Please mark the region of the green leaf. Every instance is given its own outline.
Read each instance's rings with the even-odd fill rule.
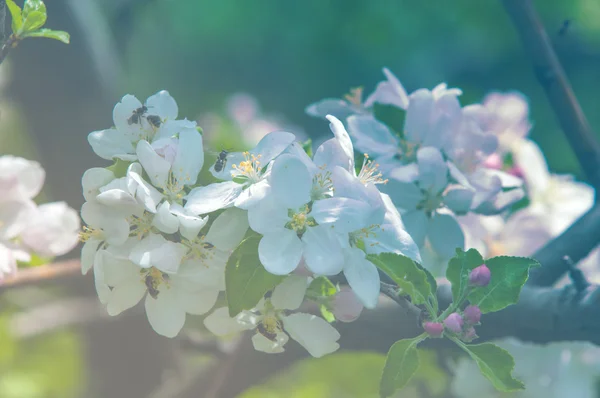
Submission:
[[[491,272],[491,277],[490,282],[487,286],[474,289],[468,296],[468,298],[471,304],[478,305],[482,313],[495,312],[517,302],[522,288],[528,278],[530,268],[541,266],[536,260],[522,257],[515,257],[501,256],[486,260],[485,263]]]
[[[452,285],[452,293],[454,301],[456,302],[462,297],[469,285],[469,275],[471,270],[483,264],[484,260],[477,250],[471,249],[465,252],[460,249],[456,249],[456,256],[450,259],[446,272],[446,276]]]
[[[6,4],[11,15],[12,22],[11,26],[13,34],[17,35],[20,34],[23,23],[22,12],[21,8],[12,0],[6,0]]]
[[[404,387],[416,372],[419,366],[419,354],[417,348],[418,343],[425,339],[424,334],[411,339],[406,339],[400,340],[393,344],[388,353],[384,367],[382,377],[380,383],[380,397],[390,397],[395,391]]]
[[[115,178],[120,178],[126,176],[128,168],[131,164],[131,162],[122,160],[120,159],[116,159],[114,163],[110,166],[106,168],[108,170],[112,172],[115,176]]]
[[[320,305],[320,311],[322,316],[327,322],[332,323],[336,320],[335,315],[330,311],[326,305]]]
[[[40,28],[46,23],[47,17],[46,7],[42,0],[26,0],[23,9],[22,13],[23,23],[21,31],[24,33],[34,32]]]
[[[274,275],[266,271],[260,261],[258,254],[258,245],[261,238],[262,237],[252,232],[233,252],[229,258],[226,266],[225,273],[226,293],[230,317],[234,317],[242,311],[252,309],[264,296],[267,291],[271,290],[279,283],[283,280],[283,276]]]
[[[68,32],[48,29],[40,29],[36,31],[23,34],[23,37],[39,37],[53,39],[58,40],[66,44],[70,44],[70,36]]]
[[[320,276],[313,280],[310,284],[307,290],[307,296],[312,297],[328,297],[332,296],[336,294],[337,290],[334,284],[326,277]]]
[[[491,343],[483,343],[485,344],[471,345],[459,344],[471,357],[477,364],[482,374],[491,381],[494,387],[499,391],[506,392],[521,390],[525,388],[523,382],[512,377],[512,373],[515,363],[513,358],[509,352]]]
[[[411,259],[405,256],[393,253],[383,253],[376,255],[373,254],[367,255],[367,259],[384,272],[402,289],[404,293],[410,296],[413,304],[417,305],[426,303],[429,297],[433,296],[435,292],[428,280],[428,276],[422,267]]]
[[[403,110],[392,105],[388,105],[377,103],[375,103],[373,107],[374,113],[375,118],[381,122],[385,124],[391,129],[402,137],[404,129],[404,123],[406,112]]]
[[[308,156],[312,158],[313,154],[312,147],[312,141],[310,138],[308,139],[302,143],[302,147],[305,152]]]

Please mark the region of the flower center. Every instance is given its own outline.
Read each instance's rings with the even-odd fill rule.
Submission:
[[[351,246],[355,247],[364,248],[364,239],[372,239],[376,238],[377,234],[377,230],[381,228],[379,224],[373,224],[363,228],[349,233],[349,242]],[[374,246],[379,243],[370,243],[370,246]]]
[[[238,176],[243,176],[248,178],[252,182],[258,182],[261,178],[261,160],[260,162],[261,155],[255,155],[248,152],[243,153],[245,160],[240,162],[238,165],[235,164],[231,166],[239,173]]]
[[[145,211],[142,217],[132,215],[128,220],[130,224],[130,236],[134,236],[141,239],[147,236],[152,232],[153,228],[152,224],[153,218],[153,214]]]
[[[327,171],[325,172],[316,174],[313,178],[313,182],[311,190],[311,197],[312,201],[326,198],[332,196],[334,191],[333,182],[331,178],[331,172]]]
[[[147,289],[148,293],[153,299],[157,298],[160,291],[158,290],[160,286],[164,283],[168,289],[170,287],[169,283],[170,279],[169,275],[161,271],[154,267],[152,267],[148,270],[143,269],[139,272],[142,274],[142,281],[145,285]]]
[[[268,339],[272,341],[276,341],[277,334],[283,330],[283,324],[279,318],[275,313],[270,312],[265,315],[257,326],[258,332]]]
[[[215,253],[216,249],[215,246],[208,242],[204,241],[205,237],[204,235],[196,237],[193,241],[184,240],[181,242],[190,249],[189,253],[186,258],[199,260],[205,267],[209,267],[208,261],[209,261],[215,258]]]
[[[441,193],[437,194],[432,194],[427,191],[422,191],[424,195],[423,200],[417,204],[416,209],[419,210],[423,210],[428,212],[432,212],[441,207],[443,198]]]
[[[382,178],[382,173],[378,170],[379,165],[370,160],[368,154],[364,153],[364,160],[360,171],[358,175],[358,179],[365,185],[370,183],[377,184],[385,184],[389,181]]]
[[[308,205],[304,205],[297,213],[292,210],[288,210],[288,216],[290,217],[290,221],[286,225],[287,228],[293,230],[300,236],[305,232],[307,227],[317,225],[315,220],[307,214],[311,211],[310,210]]]
[[[83,226],[81,231],[79,232],[78,237],[80,242],[85,242],[89,240],[90,239],[95,239],[102,240],[103,238],[103,231],[100,229],[95,229],[88,226]],[[0,227],[2,224],[2,222],[0,222]]]

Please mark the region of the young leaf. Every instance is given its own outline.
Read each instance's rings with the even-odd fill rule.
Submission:
[[[305,152],[308,156],[312,158],[313,154],[312,147],[312,141],[310,138],[308,139],[302,143],[302,147]]]
[[[12,21],[11,26],[13,34],[17,35],[20,34],[23,23],[22,12],[21,8],[12,0],[6,0],[6,4],[10,12]]]
[[[477,364],[481,372],[486,378],[490,380],[494,387],[499,391],[506,392],[521,390],[525,388],[523,382],[512,377],[512,372],[515,365],[514,359],[509,352],[491,343],[482,343],[484,344],[472,345],[459,344],[471,357]]]
[[[380,383],[380,396],[384,398],[393,395],[395,391],[404,387],[416,372],[419,366],[419,354],[417,348],[418,343],[425,339],[424,334],[411,339],[406,339],[400,340],[393,344],[388,353],[384,367],[382,377]]]
[[[22,14],[23,21],[22,30],[21,28],[22,33],[27,33],[35,31],[42,27],[46,22],[47,17],[46,8],[45,4],[40,0],[26,0],[24,4]]]
[[[264,295],[268,291],[274,288],[277,284],[283,280],[283,276],[274,275],[266,271],[260,261],[258,254],[258,246],[261,236],[254,234],[245,239],[233,252],[228,260],[225,271],[226,294],[228,303],[229,313],[232,318],[244,310],[252,309]]]
[[[34,32],[30,32],[23,34],[23,37],[39,37],[53,39],[58,40],[68,45],[70,41],[70,36],[68,32],[48,29],[40,29]]]
[[[327,297],[332,296],[336,294],[337,290],[334,284],[326,277],[320,276],[313,280],[310,284],[307,290],[307,295],[310,297]]]
[[[471,249],[465,252],[460,249],[456,249],[456,256],[450,259],[446,272],[446,276],[452,285],[452,293],[454,301],[458,301],[460,297],[464,294],[469,284],[469,275],[471,270],[483,264],[484,260],[477,250]]]
[[[426,303],[429,297],[436,294],[428,280],[428,276],[422,267],[409,258],[405,256],[393,253],[382,253],[377,255],[371,254],[367,256],[367,259],[384,272],[407,294],[411,297],[412,302],[417,305]]]
[[[522,288],[528,278],[529,269],[540,265],[536,260],[528,258],[501,256],[486,260],[485,263],[491,272],[491,276],[490,283],[485,287],[481,287],[474,290],[467,296],[471,304],[479,306],[482,313],[495,312],[517,302]]]

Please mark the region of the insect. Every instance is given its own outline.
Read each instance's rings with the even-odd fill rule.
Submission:
[[[227,156],[229,152],[225,150],[222,150],[219,154],[216,161],[214,165],[214,168],[215,172],[220,172],[225,168],[227,161]]]
[[[145,284],[147,288],[149,295],[154,299],[158,298],[159,291],[155,288],[154,283],[154,278],[150,274],[145,277]]]
[[[129,125],[136,124],[140,123],[141,119],[146,112],[148,111],[148,107],[144,105],[142,105],[142,106],[134,110],[130,117],[127,119]]]
[[[160,117],[156,115],[148,115],[147,114],[146,119],[153,127],[158,128],[161,126],[162,122]]]
[[[257,331],[269,340],[274,342],[277,341],[277,331],[283,329],[283,324],[278,320],[276,324],[276,329],[271,327],[265,326],[262,322],[257,325]]]
[[[569,19],[565,19],[567,20],[564,20],[558,32],[559,37],[560,36],[564,36],[567,32],[570,26],[571,22],[571,20]]]

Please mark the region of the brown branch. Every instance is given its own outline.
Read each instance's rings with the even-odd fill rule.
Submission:
[[[54,263],[31,268],[19,269],[16,274],[10,276],[0,281],[0,293],[8,289],[27,285],[36,284],[45,281],[61,279],[81,275],[81,268],[79,260],[74,259],[61,262]]]
[[[0,64],[3,64],[2,63],[12,48],[16,47],[18,43],[18,39],[15,35],[11,35],[2,46],[0,49]]]
[[[531,59],[536,76],[543,87],[553,110],[585,174],[591,183],[596,189],[600,188],[600,144],[596,138],[584,114],[561,65],[552,47],[548,36],[533,5],[531,0],[503,0],[504,8],[511,18],[519,34],[524,47]]]

